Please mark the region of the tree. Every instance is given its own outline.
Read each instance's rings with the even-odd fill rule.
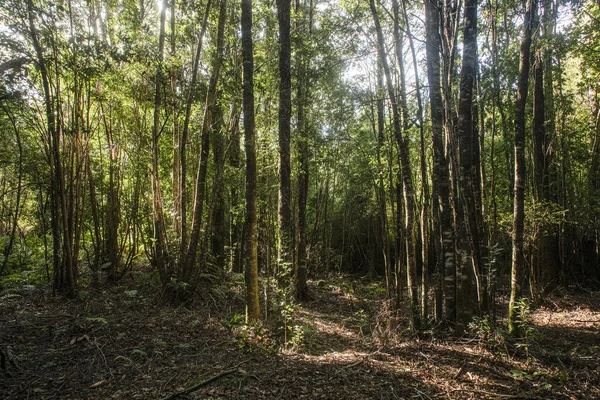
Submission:
[[[30,38],[36,54],[36,61],[42,80],[47,128],[48,159],[51,172],[50,184],[52,209],[53,252],[54,276],[54,289],[65,293],[70,297],[75,297],[76,278],[76,268],[74,264],[72,241],[69,218],[69,206],[67,202],[67,192],[63,167],[63,159],[61,155],[61,126],[60,115],[57,111],[59,105],[57,95],[51,90],[48,65],[40,40],[36,26],[34,6],[32,0],[27,0],[27,17]],[[63,243],[61,247],[61,235]]]
[[[217,84],[219,79],[223,55],[225,23],[226,22],[227,0],[221,0],[218,25],[215,51],[213,55],[209,85],[205,105],[200,142],[200,153],[195,186],[196,186],[193,212],[193,219],[189,242],[185,257],[181,262],[182,266],[178,279],[186,283],[190,283],[196,261],[197,253],[200,241],[200,236],[203,219],[203,213],[205,197],[207,190],[207,178],[208,162],[210,146],[210,136],[213,130],[213,117],[217,104]]]
[[[256,138],[255,131],[253,74],[254,70],[252,33],[252,0],[242,0],[242,11],[241,15],[242,35],[243,81],[243,101],[246,162],[246,204],[245,271],[247,316],[249,320],[258,320],[260,316],[258,277],[258,250],[257,207],[256,203],[257,195]]]
[[[163,66],[165,39],[165,25],[167,5],[167,1],[163,0],[161,6],[158,45],[158,57],[155,75],[154,104],[154,114],[151,137],[152,149],[152,166],[151,173],[152,195],[153,237],[153,261],[159,272],[163,286],[169,282],[171,275],[171,260],[168,252],[166,227],[164,220],[164,213],[162,196],[161,191],[159,165],[159,139],[162,132],[161,125],[161,111],[163,94],[161,92],[163,81]]]
[[[370,0],[370,7],[377,34],[378,52],[384,72],[388,93],[392,108],[393,118],[394,134],[398,143],[400,158],[400,164],[402,171],[403,194],[404,198],[407,259],[407,284],[409,292],[409,298],[411,314],[411,328],[416,331],[420,330],[420,316],[416,277],[416,251],[414,233],[414,228],[415,204],[409,150],[402,132],[401,123],[389,66],[386,55],[383,35],[376,6],[374,0]]]
[[[427,72],[428,76],[433,148],[433,167],[432,184],[434,231],[436,238],[436,253],[438,257],[433,279],[436,290],[436,309],[435,313],[437,321],[444,318],[450,321],[455,321],[455,270],[454,233],[450,203],[450,180],[447,161],[445,153],[443,132],[444,110],[441,88],[440,65],[440,53],[441,49],[440,36],[440,18],[438,1],[425,1],[426,19],[426,40]]]
[[[278,227],[279,231],[278,244],[278,260],[284,271],[292,267],[292,223],[291,202],[292,198],[291,187],[291,154],[290,150],[291,130],[291,114],[292,110],[291,93],[291,57],[290,24],[291,0],[278,0],[277,5],[279,29],[279,120],[279,135],[278,139],[279,145],[279,185],[278,208]]]
[[[185,259],[185,252],[187,248],[187,202],[187,147],[190,121],[192,116],[192,107],[197,89],[197,78],[201,52],[203,47],[203,42],[208,24],[208,18],[211,6],[212,0],[208,0],[205,11],[200,32],[198,38],[192,69],[190,82],[186,100],[184,122],[179,143],[179,156],[180,170],[178,171],[179,179],[179,188],[176,193],[179,197],[177,207],[179,219],[180,243],[180,260]]]
[[[458,117],[456,134],[458,153],[458,181],[459,201],[461,209],[461,216],[458,229],[458,237],[460,257],[460,261],[457,266],[457,322],[464,326],[470,321],[474,311],[472,290],[474,281],[476,282],[477,298],[481,304],[482,297],[481,276],[482,267],[481,252],[476,214],[478,211],[475,205],[476,199],[473,188],[476,183],[473,173],[473,165],[477,162],[473,157],[473,148],[478,145],[478,139],[474,131],[473,106],[474,87],[476,75],[477,51],[477,0],[467,0],[465,4],[465,22],[463,46],[463,53],[458,110]]]
[[[525,133],[526,125],[525,114],[528,89],[530,66],[530,52],[533,32],[535,28],[535,20],[537,12],[537,0],[527,0],[523,26],[523,34],[520,47],[520,61],[517,99],[515,105],[515,139],[514,143],[515,157],[514,200],[512,246],[511,291],[508,309],[508,331],[519,333],[520,325],[517,315],[517,304],[518,298],[521,294],[521,282],[524,266],[524,245],[523,241],[524,229],[524,205],[526,172],[525,147]]]

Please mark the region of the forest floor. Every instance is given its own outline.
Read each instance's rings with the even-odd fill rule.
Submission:
[[[206,292],[203,300],[184,307],[162,306],[154,288],[130,282],[80,292],[80,298],[68,301],[44,288],[23,288],[0,293],[0,344],[11,351],[5,371],[0,370],[0,399],[164,399],[195,384],[201,387],[180,399],[439,399],[600,399],[600,292],[580,291],[549,298],[547,305],[527,313],[526,338],[513,339],[481,322],[462,337],[426,333],[418,339],[406,329],[405,320],[386,310],[385,293],[375,284],[339,278],[310,282],[312,301],[290,307],[281,307],[275,299],[269,301],[272,321],[287,315],[287,328],[274,324],[249,328],[243,324],[242,278],[238,276],[236,283]],[[281,346],[283,330],[288,344]]]

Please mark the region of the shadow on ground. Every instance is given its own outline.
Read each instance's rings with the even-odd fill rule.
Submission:
[[[2,399],[160,399],[232,368],[237,371],[182,398],[195,399],[373,399],[494,398],[541,399],[600,398],[598,324],[591,322],[565,322],[570,315],[576,320],[591,321],[599,318],[593,307],[575,304],[551,316],[542,310],[533,315],[532,326],[537,337],[521,341],[490,344],[489,339],[418,340],[400,332],[394,341],[383,342],[374,335],[384,294],[365,285],[352,286],[311,284],[314,300],[298,307],[296,323],[303,328],[302,335],[295,347],[278,352],[272,344],[262,346],[262,337],[241,337],[228,327],[232,311],[243,306],[235,302],[217,309],[208,304],[195,305],[190,309],[159,306],[153,296],[118,286],[89,292],[87,298],[67,301],[46,291],[18,292],[0,297],[0,346],[8,346],[16,366],[8,364],[8,373],[0,370],[0,394]],[[595,305],[597,297],[585,300]]]

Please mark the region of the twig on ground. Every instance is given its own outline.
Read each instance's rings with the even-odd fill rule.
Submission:
[[[522,396],[523,395],[502,394],[485,391],[481,390],[471,389],[455,389],[450,391],[450,393],[465,391],[469,392],[482,394],[490,396],[495,396],[501,398],[521,398]]]
[[[236,368],[222,372],[207,379],[197,384],[183,390],[175,393],[162,399],[163,400],[171,400],[176,398],[180,396],[186,395],[198,390],[205,386],[222,378],[228,375],[235,374],[241,374],[242,372]]]
[[[107,369],[112,379],[114,376],[111,369],[109,365],[106,357],[102,349],[98,344],[96,339],[95,337],[93,343],[98,350],[102,356],[104,361],[105,366]]]
[[[359,365],[367,361],[368,360],[368,356],[367,356],[356,362],[351,364],[345,365],[347,366],[342,367],[342,369],[349,369]]]
[[[415,387],[412,387],[414,391],[415,390],[419,395],[419,397],[423,398],[424,397],[430,400],[431,400],[431,397],[430,397],[425,393],[421,391]]]

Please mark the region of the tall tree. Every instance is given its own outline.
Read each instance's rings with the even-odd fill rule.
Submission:
[[[437,262],[434,274],[432,278],[436,293],[435,315],[437,320],[444,318],[453,322],[455,318],[455,283],[456,275],[454,243],[454,233],[450,203],[450,180],[448,166],[445,153],[443,130],[444,110],[441,87],[440,53],[441,49],[440,32],[440,10],[441,6],[437,0],[425,0],[426,20],[426,43],[427,69],[429,88],[433,150],[432,198],[433,204],[434,232],[436,243]]]
[[[508,329],[511,333],[520,331],[520,322],[517,317],[518,313],[516,305],[521,292],[521,283],[524,267],[524,222],[525,218],[524,207],[526,169],[525,150],[525,132],[526,128],[525,113],[529,82],[530,62],[530,53],[533,33],[535,26],[535,17],[537,13],[537,0],[527,0],[523,26],[523,34],[520,47],[520,60],[517,99],[515,105],[515,135],[514,148],[515,156],[513,222],[512,247],[511,291],[508,309]]]
[[[28,31],[36,56],[36,63],[39,69],[42,81],[47,129],[47,145],[49,149],[48,160],[51,172],[50,182],[52,217],[54,280],[54,289],[65,293],[70,297],[75,297],[76,275],[76,266],[72,264],[75,261],[73,257],[72,237],[70,233],[69,208],[67,201],[67,192],[64,172],[63,159],[61,152],[61,114],[58,110],[58,96],[50,85],[50,73],[47,60],[40,39],[35,19],[36,10],[32,0],[27,0]]]
[[[180,239],[180,259],[185,258],[185,251],[187,247],[187,203],[188,205],[187,195],[188,191],[187,186],[187,145],[189,133],[189,127],[192,114],[192,107],[197,91],[197,78],[200,60],[200,56],[202,51],[204,38],[208,24],[208,19],[211,6],[213,0],[208,0],[205,11],[199,35],[192,67],[191,76],[185,107],[184,123],[179,141],[179,155],[180,171],[178,171],[180,183],[178,193],[179,196],[178,203]]]
[[[388,62],[383,35],[376,6],[374,0],[370,0],[370,7],[376,30],[378,46],[378,52],[383,68],[389,97],[392,108],[394,132],[398,144],[400,156],[400,164],[402,172],[403,193],[405,212],[405,225],[406,233],[405,237],[407,252],[407,285],[408,289],[411,314],[411,328],[417,331],[420,330],[420,315],[416,276],[416,250],[414,233],[415,203],[410,160],[409,149],[406,140],[403,136],[403,132],[395,92],[392,81],[390,68]]]
[[[257,201],[257,166],[254,106],[254,91],[253,76],[254,70],[252,28],[252,0],[242,0],[241,7],[242,46],[243,68],[243,102],[246,161],[246,199],[245,264],[246,300],[247,316],[249,320],[258,320],[260,316],[259,289],[258,284],[258,244]]]
[[[161,110],[163,99],[163,95],[162,91],[164,75],[163,67],[165,40],[165,28],[167,4],[167,0],[162,0],[160,12],[160,17],[157,64],[155,73],[154,104],[154,113],[151,140],[152,152],[151,150],[152,163],[151,174],[152,196],[153,236],[153,261],[158,269],[163,286],[169,282],[172,267],[169,259],[166,228],[164,218],[164,213],[161,190],[159,164],[160,159],[159,154],[159,139],[162,132],[161,123]]]
[[[213,118],[217,104],[217,97],[218,93],[217,88],[223,56],[225,23],[227,14],[227,0],[221,0],[215,50],[212,60],[211,73],[204,111],[204,116],[201,133],[200,144],[200,152],[195,185],[196,186],[194,203],[192,227],[187,250],[185,257],[181,262],[182,266],[178,279],[189,283],[193,273],[200,241],[207,182],[208,161],[210,148],[210,137],[213,130]]]
[[[475,160],[473,156],[473,149],[474,145],[478,146],[478,139],[474,130],[473,107],[474,86],[476,75],[477,49],[477,0],[466,0],[465,5],[465,12],[462,68],[461,73],[457,128],[456,134],[458,153],[458,179],[459,202],[461,210],[458,233],[463,237],[459,238],[460,261],[457,267],[458,301],[457,312],[457,322],[466,325],[470,320],[475,308],[473,304],[473,281],[476,280],[478,298],[481,302],[481,288],[479,275],[481,270],[481,253],[476,214],[475,197],[473,188],[476,183],[473,174]]]
[[[291,57],[290,24],[291,0],[277,0],[279,31],[279,116],[278,120],[279,130],[279,182],[278,215],[279,238],[278,245],[278,260],[285,270],[292,268],[292,247],[291,179],[291,155],[290,151],[292,102],[291,101]]]
[[[534,76],[533,141],[533,178],[532,191],[536,208],[547,209],[558,200],[557,196],[553,156],[553,142],[555,138],[556,129],[554,105],[553,62],[553,50],[555,18],[555,8],[552,0],[543,0],[543,10],[540,49],[536,52],[534,66]],[[553,288],[558,282],[561,267],[557,226],[545,224],[545,221],[534,221],[540,225],[532,255],[530,285],[532,296],[537,301],[542,294],[539,289],[549,290]]]
[[[307,282],[307,251],[308,243],[306,209],[307,209],[309,182],[310,144],[309,125],[307,115],[310,103],[310,56],[306,50],[307,42],[312,34],[313,12],[312,0],[309,6],[296,4],[296,14],[301,15],[305,14],[302,9],[307,8],[308,16],[307,21],[299,20],[298,25],[301,30],[299,34],[299,51],[297,73],[297,103],[298,157],[300,166],[298,176],[298,195],[296,256],[295,267],[295,297],[301,301],[310,299]]]

